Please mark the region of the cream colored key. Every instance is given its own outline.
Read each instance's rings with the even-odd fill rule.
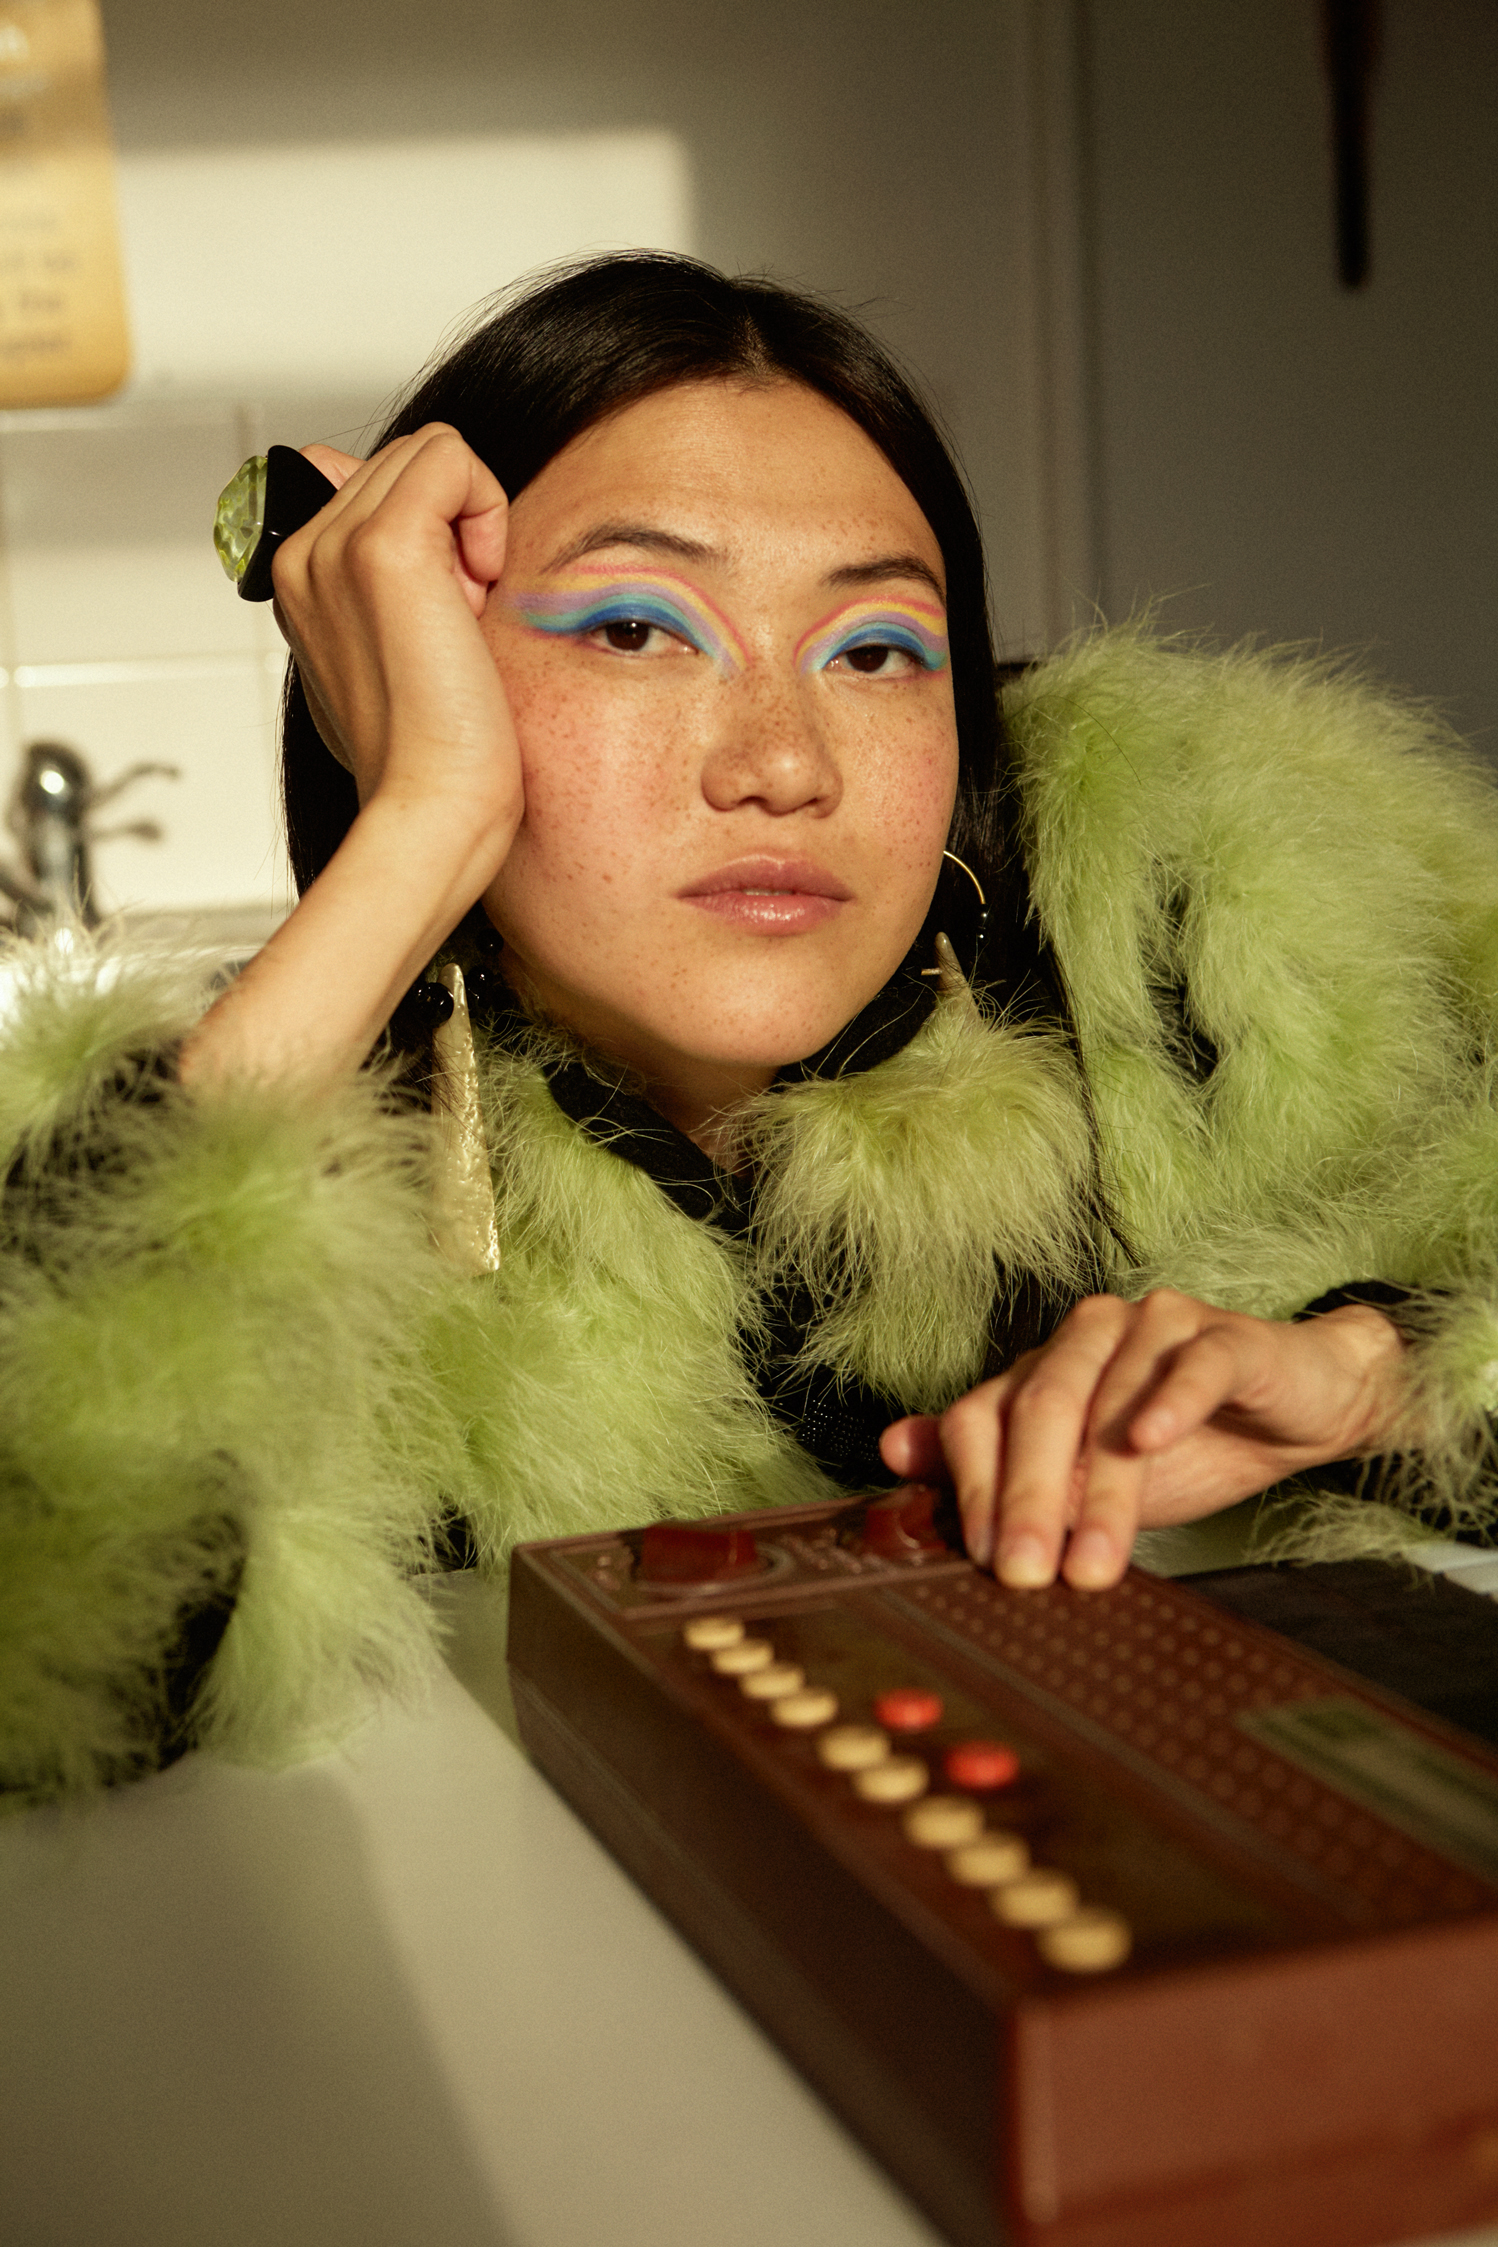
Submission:
[[[826,1688],[804,1687],[771,1702],[769,1714],[776,1724],[789,1729],[808,1730],[830,1724],[837,1714],[838,1704],[836,1696]]]
[[[774,1649],[769,1641],[746,1637],[710,1655],[711,1665],[719,1674],[730,1677],[741,1677],[769,1666],[774,1661]]]
[[[1132,1945],[1132,1931],[1126,1919],[1118,1913],[1099,1906],[1082,1906],[1069,1917],[1043,1929],[1037,1936],[1037,1947],[1049,1965],[1065,1971],[1080,1973],[1102,1972],[1116,1967],[1126,1961]]]
[[[918,1802],[906,1812],[903,1823],[906,1836],[919,1848],[944,1850],[975,1841],[983,1829],[984,1819],[981,1807],[971,1799],[954,1796],[931,1796]]]
[[[818,1758],[830,1769],[850,1772],[864,1770],[885,1760],[890,1755],[890,1739],[882,1729],[866,1725],[841,1725],[826,1733],[816,1744]]]
[[[891,1806],[912,1801],[924,1793],[929,1785],[929,1775],[925,1763],[916,1757],[886,1756],[883,1760],[853,1773],[852,1783],[858,1794],[867,1802]]]
[[[714,1615],[694,1619],[685,1626],[682,1635],[687,1646],[695,1651],[712,1653],[740,1643],[746,1634],[742,1620],[728,1616]]]
[[[805,1682],[804,1671],[797,1665],[786,1663],[772,1663],[740,1677],[740,1690],[746,1697],[756,1700],[772,1701],[799,1691]]]
[[[1073,1915],[1077,1910],[1079,1899],[1076,1884],[1068,1875],[1051,1868],[1037,1867],[992,1890],[989,1899],[992,1910],[1007,1924],[1019,1928],[1037,1929],[1049,1927]]]
[[[962,1886],[993,1888],[1014,1880],[1027,1871],[1030,1860],[1028,1846],[1020,1835],[1005,1832],[988,1834],[970,1844],[953,1849],[945,1860],[949,1875]]]

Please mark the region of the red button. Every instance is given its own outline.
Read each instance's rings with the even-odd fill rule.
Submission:
[[[947,1777],[955,1785],[971,1791],[990,1791],[1010,1784],[1019,1773],[1019,1759],[1014,1750],[1005,1744],[988,1741],[971,1741],[957,1745],[948,1752],[944,1760]]]
[[[862,1541],[866,1552],[894,1560],[915,1560],[947,1550],[932,1518],[939,1494],[927,1485],[907,1485],[867,1506],[863,1520]]]
[[[659,1523],[646,1528],[641,1539],[638,1574],[649,1583],[717,1583],[759,1572],[762,1565],[753,1536],[748,1530],[714,1525]]]
[[[905,1733],[924,1731],[938,1723],[943,1713],[943,1703],[939,1696],[927,1690],[914,1688],[902,1688],[885,1692],[876,1699],[874,1709],[876,1721],[888,1730]]]

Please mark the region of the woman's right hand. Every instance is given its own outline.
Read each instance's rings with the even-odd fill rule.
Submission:
[[[502,867],[525,807],[519,751],[503,684],[478,622],[504,563],[507,501],[494,476],[452,428],[436,423],[390,444],[367,463],[322,446],[306,452],[339,488],[314,518],[280,547],[272,568],[277,618],[298,662],[317,731],[357,783],[361,809],[341,845],[285,923],[211,1009],[181,1050],[180,1075],[195,1087],[292,1076],[317,1083],[361,1064],[402,995]]]
[[[367,463],[323,445],[306,447],[306,456],[340,488],[319,513],[279,549],[273,569],[276,618],[298,662],[313,719],[330,752],[354,775],[363,808],[380,795],[399,802],[405,816],[456,816],[468,833],[494,825],[507,844],[522,799],[518,754],[503,686],[477,623],[505,558],[507,499],[497,480],[453,428],[434,423],[387,446]]]

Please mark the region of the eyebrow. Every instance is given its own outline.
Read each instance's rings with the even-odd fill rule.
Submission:
[[[546,572],[562,570],[592,553],[621,545],[694,563],[723,563],[722,551],[702,542],[646,524],[612,521],[598,525],[564,546],[545,566]],[[822,582],[835,589],[877,585],[903,579],[914,579],[928,586],[939,602],[945,607],[945,589],[931,567],[914,553],[896,553],[864,563],[845,565],[829,572]]]
[[[915,579],[927,585],[945,607],[945,589],[928,564],[915,554],[898,554],[882,557],[869,563],[844,566],[829,573],[825,582],[836,588],[875,585],[901,579]]]
[[[547,571],[563,569],[591,553],[616,546],[630,546],[648,553],[657,553],[692,562],[718,562],[723,558],[718,551],[704,543],[646,525],[608,521],[585,533],[561,549],[546,565]]]

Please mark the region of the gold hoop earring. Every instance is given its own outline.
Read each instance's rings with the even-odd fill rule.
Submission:
[[[987,898],[982,885],[974,871],[954,853],[944,848],[942,856],[960,869],[968,877],[977,893],[980,906],[986,914],[987,906]]]
[[[943,998],[967,988],[972,976],[976,974],[987,931],[988,907],[983,885],[972,868],[953,852],[944,848],[942,856],[967,877],[977,895],[976,929],[959,930],[972,957],[965,972],[947,931],[938,927],[935,933],[936,965],[919,970],[922,978],[935,980]],[[956,914],[953,926],[966,922],[971,914],[971,907],[961,907],[956,899],[951,899],[949,909]],[[933,914],[943,911],[933,899]]]

